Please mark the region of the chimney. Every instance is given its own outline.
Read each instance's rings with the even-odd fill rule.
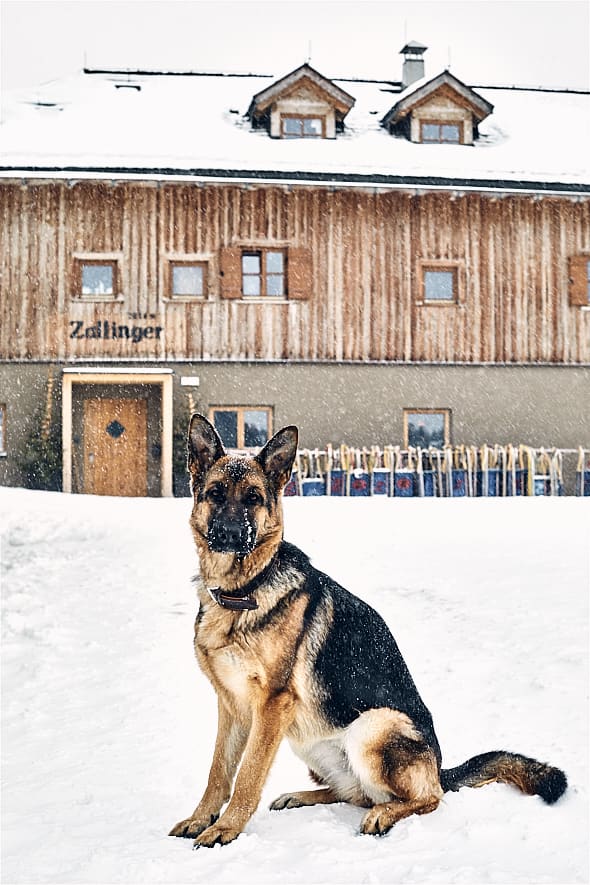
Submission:
[[[424,77],[424,62],[423,55],[428,47],[415,41],[411,41],[402,48],[400,52],[404,57],[402,72],[402,84],[404,88]]]

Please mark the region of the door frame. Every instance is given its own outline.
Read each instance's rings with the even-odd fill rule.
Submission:
[[[101,385],[160,385],[161,393],[162,427],[161,444],[162,448],[160,488],[162,497],[173,497],[172,462],[173,420],[173,370],[143,368],[134,370],[113,368],[103,369],[95,369],[91,367],[69,368],[63,368],[62,387],[62,436],[63,458],[62,467],[63,493],[72,493],[72,396],[74,384]]]

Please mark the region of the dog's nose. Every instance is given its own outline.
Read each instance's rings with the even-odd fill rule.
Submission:
[[[247,552],[251,543],[251,527],[246,523],[242,521],[234,521],[225,519],[214,522],[211,526],[209,533],[209,544],[212,549],[221,552]]]
[[[220,543],[230,546],[241,545],[246,537],[246,533],[243,527],[237,524],[227,525],[219,529],[218,536]]]

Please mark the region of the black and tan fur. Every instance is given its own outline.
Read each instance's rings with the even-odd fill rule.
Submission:
[[[195,650],[200,665],[218,696],[218,732],[207,788],[194,813],[173,828],[170,835],[194,838],[197,848],[235,840],[257,808],[269,770],[281,741],[286,737],[295,753],[307,764],[318,789],[281,795],[270,808],[279,809],[345,801],[366,808],[360,832],[381,835],[404,817],[435,811],[445,791],[501,780],[553,804],[564,792],[567,782],[562,771],[521,755],[500,751],[479,755],[454,769],[441,769],[441,754],[430,714],[422,700],[387,625],[375,611],[315,568],[301,551],[283,540],[282,490],[290,475],[297,446],[297,428],[287,427],[277,433],[256,457],[228,457],[214,428],[203,416],[192,415],[188,445],[194,500],[191,525],[200,561],[198,584],[200,607],[195,628]]]

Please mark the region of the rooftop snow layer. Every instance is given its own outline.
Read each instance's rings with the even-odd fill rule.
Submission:
[[[248,75],[147,75],[81,72],[67,78],[5,96],[0,127],[0,176],[53,170],[58,177],[149,175],[159,178],[185,174],[197,177],[295,179],[337,181],[348,178],[359,183],[439,182],[454,186],[481,183],[530,184],[531,189],[547,190],[558,184],[575,192],[590,192],[590,93],[476,87],[478,93],[494,105],[494,111],[480,126],[480,137],[474,146],[416,144],[389,134],[379,122],[401,95],[395,86],[382,82],[335,81],[357,100],[345,121],[345,131],[334,140],[283,140],[270,138],[265,129],[254,130],[244,116],[254,95],[274,81],[271,77]]]

